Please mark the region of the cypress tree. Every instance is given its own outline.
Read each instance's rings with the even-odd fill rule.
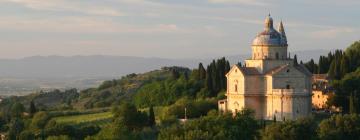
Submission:
[[[199,76],[200,80],[207,78],[206,77],[206,72],[205,68],[204,68],[202,63],[199,63],[198,69],[199,73]]]
[[[324,60],[323,56],[320,56],[318,64],[318,72],[319,74],[323,74],[324,72],[325,67],[324,66]]]
[[[30,115],[34,115],[37,111],[37,109],[36,108],[33,100],[31,100],[29,110]]]
[[[329,77],[333,79],[338,79],[338,77],[339,73],[337,64],[336,60],[333,60],[330,66],[330,68],[328,72]]]
[[[150,106],[149,111],[149,123],[148,121],[150,127],[151,126],[155,126],[156,122],[155,121],[155,117],[153,107],[154,106]]]
[[[219,88],[218,89],[219,85],[219,77],[217,73],[218,69],[217,70],[215,59],[211,65],[211,71],[212,69],[211,73],[212,81],[211,80],[212,88],[212,92],[211,96],[213,96],[217,93]]]
[[[349,98],[349,112],[352,114],[357,114],[358,112],[358,107],[357,109],[358,104],[356,103],[358,103],[357,99],[356,94],[351,93],[350,97]]]
[[[293,62],[294,60],[294,65],[298,65],[297,55],[294,55],[294,59]]]
[[[206,72],[206,85],[205,83],[206,87],[210,93],[211,95],[213,92],[213,87],[212,84],[213,86],[212,81],[213,79],[211,73],[212,75],[212,70],[210,66],[208,66]]]
[[[340,65],[339,69],[340,68],[339,78],[341,78],[349,72],[348,68],[349,70],[349,65],[348,60],[346,56],[344,56],[341,58]]]

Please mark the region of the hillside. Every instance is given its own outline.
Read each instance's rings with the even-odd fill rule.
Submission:
[[[174,76],[174,72],[181,75],[186,73],[191,74],[190,69],[181,67],[164,67],[161,69],[152,71],[140,74],[130,74],[118,79],[111,80],[105,81],[97,87],[93,88],[89,88],[84,90],[79,91],[75,89],[70,89],[63,91],[58,90],[48,91],[47,92],[43,91],[38,92],[23,96],[14,96],[6,99],[0,103],[1,108],[10,105],[14,101],[18,102],[22,104],[27,108],[32,100],[40,110],[51,110],[84,109],[97,108],[108,107],[112,105],[117,104],[121,101],[131,100],[132,98],[138,90],[147,85],[151,85],[153,83],[161,81],[164,82],[169,79],[172,79],[169,81],[175,81],[171,78]]]

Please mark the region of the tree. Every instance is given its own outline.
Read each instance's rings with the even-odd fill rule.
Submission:
[[[59,135],[61,136],[51,136],[46,139],[48,140],[70,140],[72,139],[68,136],[64,135]]]
[[[148,118],[149,122],[149,125],[152,126],[156,125],[155,118],[155,116],[153,106],[151,106],[149,110],[149,120]]]
[[[349,66],[350,68],[348,60],[346,56],[343,56],[341,59],[340,64],[340,68],[339,66],[340,70],[339,77],[341,78],[349,72]]]
[[[44,128],[49,120],[50,118],[50,117],[47,112],[43,111],[39,111],[41,112],[37,112],[34,116],[31,123],[32,127],[36,129],[44,129]]]
[[[35,140],[35,135],[30,131],[24,131],[22,132],[21,132],[18,139],[21,140]]]
[[[318,132],[319,138],[323,140],[356,140],[360,139],[360,118],[358,115],[354,114],[349,114],[351,115],[334,115],[330,118],[324,120],[320,122]]]
[[[207,116],[201,117],[201,118],[186,122],[184,125],[179,125],[175,124],[169,127],[161,128],[158,138],[159,140],[178,139],[210,139],[235,139],[233,140],[242,139],[256,139],[258,136],[258,129],[259,127],[256,120],[254,119],[254,115],[252,111],[246,109],[240,112],[234,116],[231,113],[221,114],[215,111],[210,111]]]
[[[357,108],[359,109],[360,104],[357,100],[359,99],[359,94],[356,92],[360,91],[360,85],[359,87],[360,79],[360,67],[357,71],[346,74],[341,80],[334,80],[331,84],[331,85],[335,90],[336,91],[334,96],[330,96],[329,101],[329,106],[333,105],[342,108],[344,112],[350,112],[350,106],[348,105],[353,105],[353,108]],[[352,101],[352,103],[350,103],[350,98]],[[353,92],[353,95],[349,94]]]
[[[261,134],[263,140],[305,140],[303,139],[309,140],[316,139],[317,135],[316,134],[317,125],[316,124],[312,118],[303,118],[295,121],[287,121],[280,123],[273,123],[269,125],[267,125]]]
[[[330,70],[329,68],[328,74],[330,78],[338,80],[340,79],[340,75],[339,70],[337,65],[338,65],[337,61],[333,60],[330,65]]]
[[[305,63],[306,68],[311,72],[314,73],[318,72],[317,71],[317,66],[312,58],[309,62]]]
[[[358,99],[356,95],[356,92],[354,95],[352,92],[349,98],[349,112],[353,114],[357,114],[359,110],[358,105],[359,107]]]
[[[29,110],[30,115],[34,115],[36,112],[37,111],[34,103],[34,100],[31,100]]]
[[[206,71],[202,63],[199,63],[198,69],[199,73],[199,79],[201,80],[206,78]]]
[[[13,118],[15,119],[11,120],[9,127],[9,129],[8,136],[10,140],[14,140],[18,139],[18,138],[20,134],[24,129],[25,128],[24,123],[20,118]]]
[[[146,125],[148,121],[147,119],[147,115],[143,113],[138,111],[136,107],[132,104],[128,103],[124,103],[117,107],[113,108],[114,118],[115,121],[119,121],[119,123],[123,124],[127,128],[130,130],[140,130]]]
[[[13,117],[17,117],[17,118],[21,117],[23,113],[25,110],[24,106],[20,103],[17,102],[13,104],[11,108],[11,116]]]
[[[294,65],[298,65],[297,55],[294,55]]]

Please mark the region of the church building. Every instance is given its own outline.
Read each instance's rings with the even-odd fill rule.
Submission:
[[[252,43],[252,58],[245,60],[245,66],[234,65],[226,75],[227,79],[227,84],[226,99],[218,101],[220,111],[230,111],[235,113],[245,108],[254,109],[256,118],[259,119],[271,120],[276,119],[277,121],[290,120],[311,115],[312,100],[312,86],[311,82],[312,74],[302,65],[295,63],[288,53],[288,45],[284,27],[282,22],[279,23],[278,30],[274,29],[272,16],[268,15],[265,20],[265,26],[263,31],[257,34]]]

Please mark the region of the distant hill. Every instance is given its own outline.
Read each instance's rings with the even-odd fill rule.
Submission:
[[[168,66],[181,66],[191,68],[197,67],[199,62],[201,62],[205,65],[209,64],[214,59],[220,58],[223,56],[214,56],[214,58],[198,59],[177,59],[155,58],[136,57],[128,56],[108,56],[95,55],[91,56],[73,56],[69,57],[57,56],[40,56],[28,57],[20,59],[0,59],[0,95],[7,95],[12,94],[21,95],[42,89],[63,89],[74,88],[83,89],[99,85],[103,80],[116,79],[120,78],[125,75],[132,73],[142,73]],[[316,62],[320,55],[325,55],[330,51],[324,50],[310,50],[308,51],[291,52],[291,55],[297,54],[299,60],[303,60],[307,61],[314,57]],[[235,55],[226,57],[232,65],[251,57],[248,53],[244,55]]]
[[[150,58],[126,56],[106,56],[96,55],[94,56],[74,56],[70,57],[56,56],[37,56],[20,59],[0,59],[0,77],[21,78],[100,78],[106,78],[119,77],[131,73],[140,73],[160,68],[166,66],[182,66],[192,68],[196,67],[200,61],[207,65],[213,59],[219,58],[222,56],[205,59],[176,59],[154,58]],[[319,55],[328,53],[330,51],[324,50],[312,50],[310,51],[300,51],[291,53],[291,55],[298,54],[298,59],[307,61],[312,58],[318,59]],[[235,55],[225,57],[233,64],[250,57],[250,55]]]

